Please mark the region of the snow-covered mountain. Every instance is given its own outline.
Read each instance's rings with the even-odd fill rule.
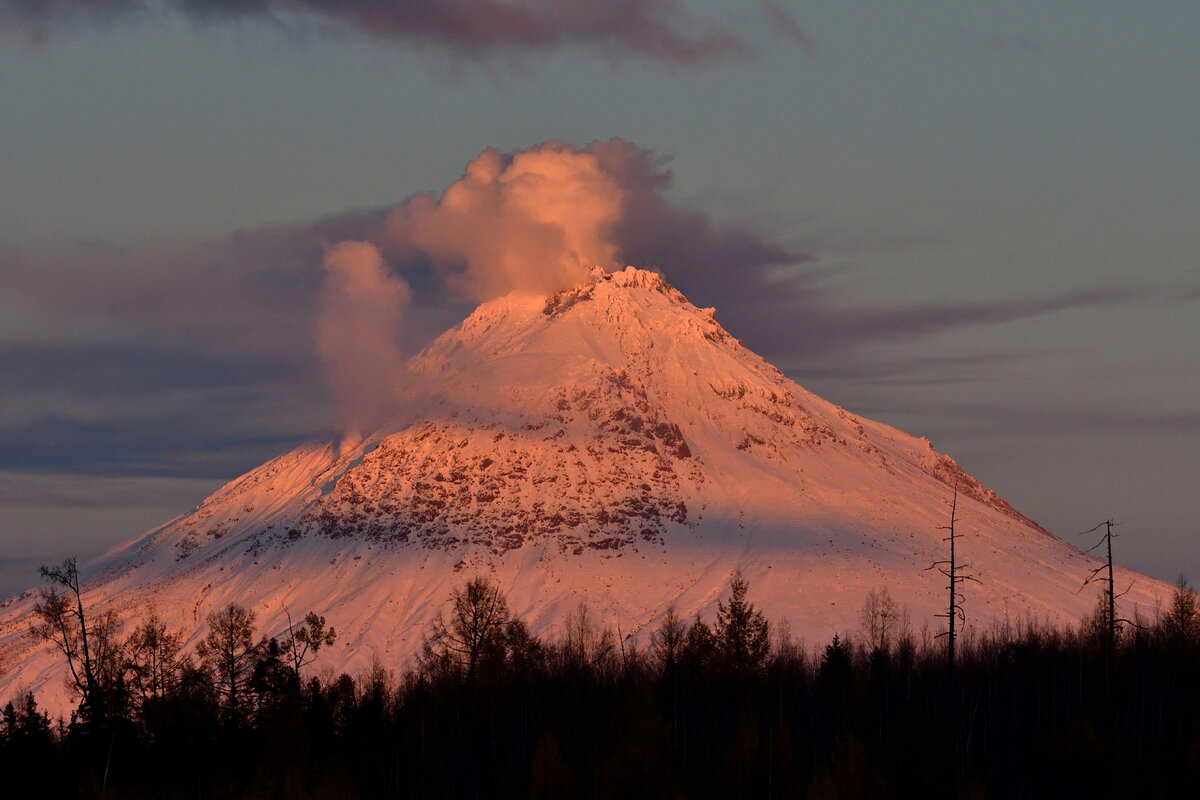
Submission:
[[[363,671],[374,659],[400,666],[416,651],[423,631],[457,586],[476,573],[492,576],[535,633],[553,633],[569,611],[585,600],[601,622],[646,641],[666,608],[711,619],[732,571],[739,567],[750,581],[752,601],[814,645],[855,627],[866,592],[884,586],[923,624],[945,609],[945,579],[928,565],[946,556],[945,532],[954,485],[958,487],[958,556],[982,582],[966,587],[968,625],[982,626],[1006,617],[1076,622],[1095,604],[1096,592],[1077,590],[1098,562],[1029,521],[924,440],[847,412],[804,390],[746,348],[715,321],[713,309],[697,309],[655,273],[629,268],[548,297],[512,295],[488,302],[412,360],[398,391],[404,411],[363,440],[307,443],[230,482],[194,510],[110,553],[91,573],[86,600],[135,621],[151,609],[196,641],[207,613],[233,600],[258,611],[261,632],[274,635],[311,609],[325,615],[341,636],[321,662],[338,670]],[[22,688],[61,688],[62,664],[29,634],[32,592],[0,605],[0,699]],[[1121,570],[1121,585],[1134,584],[1122,605],[1150,608],[1168,589],[1153,579]]]

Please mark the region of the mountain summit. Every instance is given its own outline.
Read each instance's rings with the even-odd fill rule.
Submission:
[[[882,586],[910,609],[917,626],[945,612],[945,578],[927,567],[948,555],[944,536],[956,490],[960,558],[981,581],[966,590],[969,626],[1025,617],[1074,623],[1095,604],[1095,593],[1077,590],[1098,562],[1035,525],[922,439],[847,412],[801,388],[722,329],[711,309],[697,309],[657,274],[632,268],[614,273],[595,272],[587,283],[549,296],[510,295],[486,303],[410,361],[397,389],[399,413],[364,439],[307,443],[230,482],[194,510],[112,552],[98,564],[86,586],[89,603],[137,618],[150,608],[196,642],[207,613],[232,601],[258,610],[263,632],[275,635],[310,609],[326,616],[343,634],[324,661],[337,670],[365,670],[374,658],[395,665],[412,655],[453,589],[475,574],[491,575],[535,633],[550,633],[581,601],[628,637],[652,630],[668,607],[710,619],[734,569],[750,579],[752,601],[813,644],[856,627],[865,594]],[[28,634],[33,596],[29,592],[0,606],[0,699],[21,686],[36,688],[61,684],[61,664]],[[1121,602],[1151,607],[1164,585],[1128,572],[1133,589]]]

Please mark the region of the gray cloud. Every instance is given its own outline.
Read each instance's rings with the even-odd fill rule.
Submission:
[[[243,394],[218,398],[206,394],[207,403],[187,403],[171,408],[151,408],[148,403],[138,414],[105,415],[100,419],[49,415],[21,424],[5,426],[0,440],[0,467],[11,472],[57,472],[117,476],[152,476],[229,479],[312,437],[312,428],[273,433],[266,398],[251,398]],[[231,424],[228,416],[243,414],[247,417]],[[261,424],[261,431],[243,430]]]
[[[588,48],[609,56],[620,53],[671,65],[692,66],[744,58],[752,54],[752,47],[734,32],[696,18],[681,0],[405,0],[396,3],[385,0],[166,0],[161,6],[203,23],[216,24],[235,19],[271,19],[295,26],[356,31],[380,42],[447,51],[471,59],[530,53],[548,53],[576,47]],[[137,17],[147,6],[136,0],[13,0],[0,15],[0,25],[44,37],[58,30],[85,23]]]
[[[1037,402],[1037,397],[1021,405],[979,402],[938,402],[936,398],[924,400],[923,408],[925,415],[937,420],[942,434],[978,443],[989,438],[1038,444],[1065,439],[1110,443],[1125,438],[1144,440],[1163,439],[1178,444],[1200,435],[1200,411],[1152,411],[1143,409],[1123,410],[1089,402],[1069,407],[1055,407]],[[854,409],[861,414],[883,416],[895,410],[863,407]]]
[[[310,342],[316,288],[321,284],[323,248],[342,239],[358,236],[381,218],[381,212],[351,211],[300,224],[268,226],[234,232],[227,236],[174,250],[130,252],[112,245],[86,251],[76,248],[69,256],[48,259],[28,253],[13,253],[0,280],[0,289],[42,301],[56,311],[77,317],[109,321],[119,341],[136,339],[221,357],[251,352],[280,359],[295,368],[312,361]],[[52,336],[54,331],[38,331],[39,336]]]
[[[975,382],[990,371],[1005,365],[1055,356],[1057,352],[1047,351],[1018,351],[999,353],[976,353],[968,355],[902,357],[891,355],[888,359],[856,360],[851,363],[844,359],[830,360],[798,367],[785,360],[776,361],[776,366],[801,372],[804,380],[830,381],[859,386],[871,385],[892,386],[940,386]]]
[[[16,24],[31,24],[41,22],[61,22],[77,18],[110,19],[126,14],[145,11],[146,6],[143,0],[6,0],[0,8],[0,19]]]
[[[1117,305],[1146,299],[1150,294],[1145,288],[1125,286],[1075,290],[1042,297],[1009,298],[985,301],[921,303],[897,307],[817,310],[802,324],[812,332],[824,334],[830,347],[840,348],[866,340],[928,335],[962,327],[1011,322],[1076,308]],[[816,348],[823,346],[819,336],[811,338]]]
[[[6,377],[0,396],[5,412],[0,425],[0,469],[96,473],[231,476],[320,431],[326,423],[326,402],[313,349],[312,323],[324,244],[368,228],[377,215],[354,211],[305,224],[244,231],[172,253],[128,252],[118,248],[75,249],[59,259],[16,253],[0,278],[0,291],[51,312],[54,319],[76,320],[77,331],[42,323],[38,314],[22,328],[7,331],[0,348],[0,369]]]
[[[35,46],[43,46],[54,36],[83,29],[102,28],[147,16],[148,12],[143,0],[3,0],[0,4],[0,34],[10,33],[18,35]]]
[[[1156,413],[1143,410],[1126,411],[1097,407],[1060,408],[987,406],[946,404],[937,408],[949,419],[975,419],[973,430],[985,430],[997,436],[1013,437],[1017,431],[1023,436],[1043,439],[1065,437],[1095,437],[1099,435],[1111,440],[1120,436],[1145,437],[1174,437],[1200,435],[1200,411],[1176,411]]]
[[[83,343],[36,342],[22,344],[0,343],[0,370],[10,391],[78,391],[93,396],[139,397],[149,393],[216,388],[243,384],[249,380],[276,380],[289,374],[288,366],[276,359],[260,355],[225,354],[221,356],[185,351],[172,347],[134,342],[125,344],[109,343],[99,344]]]
[[[745,329],[733,330],[756,349],[770,357],[783,356],[802,361],[818,360],[875,341],[888,341],[932,335],[972,326],[1009,323],[1072,309],[1167,301],[1164,292],[1133,286],[1119,286],[1067,291],[1040,297],[1021,297],[972,301],[916,303],[883,307],[845,305],[844,300],[815,288],[803,294],[786,292],[786,287],[775,287],[776,295],[767,306],[773,313],[769,316],[754,313],[753,307],[738,306],[733,312],[744,317]],[[758,291],[765,292],[772,289],[768,281],[760,281]],[[787,318],[774,315],[781,305],[788,314]]]
[[[210,480],[162,478],[151,480],[109,476],[87,476],[76,474],[24,474],[0,471],[0,504],[9,509],[39,509],[47,507],[83,509],[120,509],[132,507],[152,507],[168,500],[173,503],[190,498],[194,501],[198,493],[213,488]]]

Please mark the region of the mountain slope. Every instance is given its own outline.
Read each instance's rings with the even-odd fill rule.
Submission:
[[[375,657],[393,665],[407,660],[454,587],[473,574],[491,574],[536,633],[550,633],[581,600],[625,635],[647,635],[667,607],[711,618],[731,572],[740,567],[751,582],[751,600],[813,644],[855,627],[865,593],[883,585],[911,610],[918,626],[944,609],[945,579],[927,567],[947,554],[943,531],[957,486],[961,558],[982,581],[967,588],[969,626],[1023,616],[1074,623],[1094,605],[1095,593],[1076,591],[1097,562],[1029,521],[924,440],[848,413],[802,389],[726,333],[709,310],[698,309],[654,273],[629,268],[549,297],[509,296],[487,303],[412,360],[398,390],[403,411],[362,441],[308,443],[232,481],[191,512],[112,552],[88,581],[88,601],[136,620],[149,608],[197,641],[206,613],[232,600],[258,610],[261,631],[275,635],[310,609],[326,615],[343,635],[322,662],[340,670],[364,670]],[[27,634],[32,597],[27,595],[0,606],[0,697],[20,687],[53,687],[61,681],[61,665]],[[1122,584],[1135,583],[1123,604],[1150,607],[1167,589],[1154,580],[1123,571]]]

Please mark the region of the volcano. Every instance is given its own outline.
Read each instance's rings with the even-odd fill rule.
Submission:
[[[353,673],[373,663],[404,667],[453,590],[477,574],[492,578],[534,633],[554,635],[569,612],[585,601],[599,622],[645,644],[666,609],[712,619],[734,569],[750,581],[750,600],[812,645],[855,629],[866,593],[883,587],[911,612],[915,624],[938,629],[946,602],[946,579],[929,566],[948,556],[945,528],[957,495],[958,557],[979,581],[964,588],[968,628],[1026,619],[1075,623],[1095,605],[1096,593],[1079,587],[1099,562],[1027,519],[924,440],[850,413],[801,388],[726,332],[711,309],[696,308],[656,273],[630,268],[612,274],[598,270],[582,285],[551,295],[510,295],[488,302],[410,361],[396,388],[400,412],[369,436],[306,443],[227,484],[195,509],[111,552],[88,572],[85,599],[95,609],[113,609],[132,626],[151,609],[195,644],[209,612],[233,601],[258,611],[261,634],[277,634],[310,609],[324,615],[341,633],[320,664]],[[0,697],[24,688],[62,692],[63,664],[30,634],[33,591],[0,605]],[[1118,569],[1124,610],[1151,609],[1170,589],[1153,579]]]

